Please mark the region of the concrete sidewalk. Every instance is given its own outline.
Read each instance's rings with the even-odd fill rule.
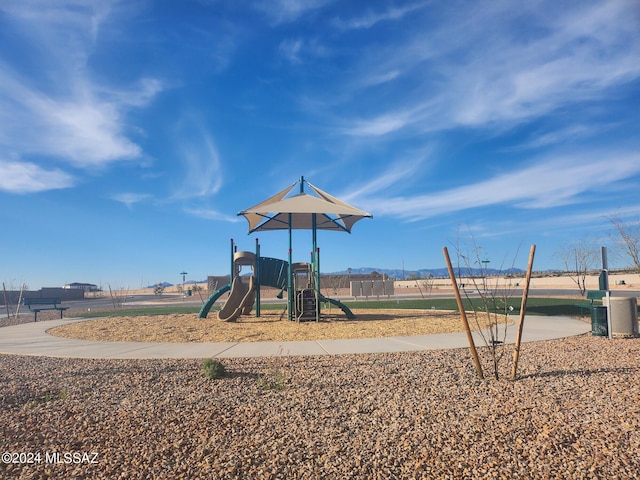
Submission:
[[[41,322],[35,322],[0,328],[0,353],[11,354],[77,358],[147,359],[156,358],[202,358],[213,357],[224,358],[284,355],[331,355],[361,353],[398,352],[463,348],[469,347],[465,332],[445,334],[364,339],[273,342],[181,343],[103,342],[62,338],[49,335],[46,330],[84,319],[65,319]],[[530,316],[525,319],[522,341],[528,342],[554,339],[583,334],[591,330],[590,324],[568,317],[552,317]],[[514,343],[517,330],[516,324],[508,327],[506,343]],[[485,345],[478,333],[473,333],[476,347]]]

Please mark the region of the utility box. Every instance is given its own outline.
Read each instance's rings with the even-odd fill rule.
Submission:
[[[612,336],[638,336],[639,333],[638,328],[637,301],[636,297],[619,297],[615,296],[609,298],[609,309],[611,329]]]
[[[601,336],[608,337],[607,311],[607,307],[605,306],[593,305],[595,306],[591,306],[591,314],[592,336]]]

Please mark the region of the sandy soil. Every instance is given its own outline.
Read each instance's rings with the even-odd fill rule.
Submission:
[[[454,332],[463,330],[458,313],[432,310],[377,310],[362,309],[354,311],[357,320],[347,320],[341,313],[335,312],[324,316],[320,322],[311,321],[298,323],[289,321],[278,311],[263,311],[260,318],[244,316],[237,322],[220,322],[212,312],[207,319],[200,319],[194,314],[182,314],[101,318],[71,324],[49,330],[50,334],[63,337],[103,341],[173,342],[235,342],[280,341],[386,337],[401,335],[418,335]]]

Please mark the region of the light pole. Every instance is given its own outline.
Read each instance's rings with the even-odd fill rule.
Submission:
[[[487,265],[491,262],[487,259],[483,260],[482,261],[483,267],[483,271],[484,289],[485,293],[487,290],[487,273],[488,275],[487,269]]]
[[[185,271],[181,272],[180,275],[182,275],[182,286],[183,296],[186,296],[185,285],[186,275],[189,274]]]

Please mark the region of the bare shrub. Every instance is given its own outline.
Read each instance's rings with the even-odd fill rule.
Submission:
[[[472,235],[470,246],[463,246],[458,242],[457,249],[458,271],[467,273],[470,285],[463,289],[465,297],[469,306],[473,324],[487,349],[495,378],[499,379],[500,364],[506,352],[505,340],[509,323],[508,314],[514,310],[511,298],[513,294],[511,282],[500,282],[503,273],[492,275],[488,266],[490,262],[484,249],[477,244]],[[517,256],[517,252],[506,272],[512,272],[514,267]],[[503,260],[496,270],[500,272],[505,272],[505,261]]]

